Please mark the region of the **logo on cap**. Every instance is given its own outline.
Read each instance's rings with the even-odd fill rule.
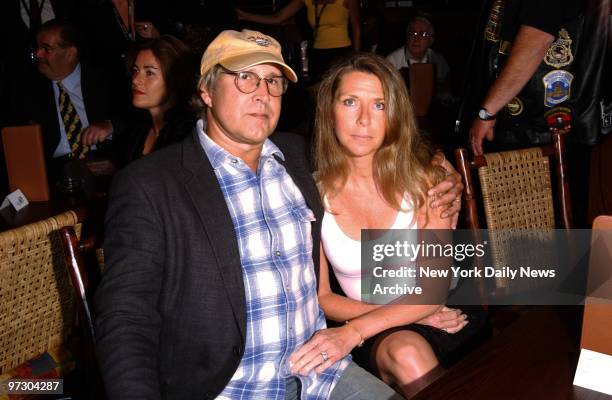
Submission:
[[[249,36],[247,39],[256,43],[257,45],[265,47],[272,45],[272,42],[268,39],[264,37],[254,36]]]

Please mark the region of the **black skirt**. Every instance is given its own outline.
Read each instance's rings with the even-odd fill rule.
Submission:
[[[491,330],[487,320],[486,312],[481,306],[450,306],[449,307],[461,309],[467,316],[469,323],[461,330],[453,335],[433,327],[414,323],[404,326],[391,328],[378,334],[371,338],[367,339],[362,347],[354,349],[352,353],[353,359],[356,363],[376,376],[380,376],[375,363],[375,353],[377,346],[381,339],[396,331],[407,330],[413,331],[425,338],[432,348],[442,367],[448,368],[481,344],[491,336]]]

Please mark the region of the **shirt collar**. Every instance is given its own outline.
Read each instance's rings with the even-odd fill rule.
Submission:
[[[67,76],[62,80],[58,81],[67,91],[71,92],[79,86],[81,78],[81,68],[80,63],[77,63],[75,69]]]
[[[409,63],[409,64],[420,63],[429,63],[431,56],[430,58],[431,49],[427,48],[425,55],[420,59],[413,58],[406,46],[405,50],[405,54],[406,58]]]
[[[236,163],[236,160],[244,161],[228,152],[212,140],[206,133],[204,129],[205,122],[201,118],[197,122],[196,127],[201,146],[203,147],[204,151],[211,163],[213,169],[217,169],[221,167],[224,162]],[[275,156],[283,160],[285,160],[284,156],[280,149],[270,140],[266,139],[262,147],[262,151],[260,156],[259,163]]]

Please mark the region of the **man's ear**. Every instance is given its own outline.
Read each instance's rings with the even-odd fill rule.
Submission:
[[[212,99],[210,91],[208,89],[202,88],[200,91],[200,96],[202,100],[207,107],[210,108],[212,107]]]
[[[66,51],[70,58],[70,59],[74,59],[78,60],[78,50],[75,46],[71,46],[66,48]]]

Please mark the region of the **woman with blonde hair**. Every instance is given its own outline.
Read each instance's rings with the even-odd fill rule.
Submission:
[[[315,146],[316,178],[326,210],[322,225],[322,251],[319,287],[319,302],[328,319],[347,323],[336,331],[336,342],[353,353],[356,359],[405,396],[410,396],[418,388],[419,379],[438,370],[437,341],[445,342],[450,335],[459,332],[468,323],[463,312],[438,305],[376,305],[361,302],[360,229],[416,229],[450,229],[452,222],[442,207],[432,208],[428,190],[445,178],[445,169],[435,162],[436,154],[430,146],[426,145],[417,130],[407,91],[400,75],[386,60],[371,54],[356,54],[334,66],[324,78],[319,89],[315,127]],[[330,283],[329,265],[346,296],[333,292]]]

